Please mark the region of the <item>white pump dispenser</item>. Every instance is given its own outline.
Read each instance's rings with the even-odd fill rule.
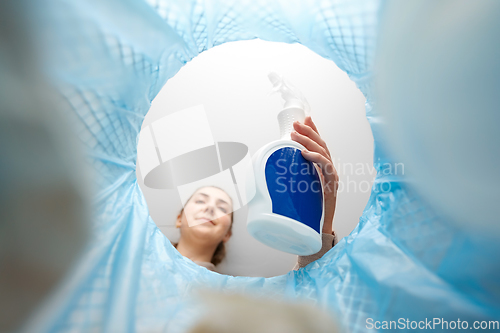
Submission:
[[[293,130],[293,122],[296,121],[304,122],[306,115],[309,115],[310,111],[309,105],[303,95],[294,87],[278,74],[275,72],[270,72],[268,76],[273,85],[273,89],[272,93],[279,92],[285,101],[283,110],[278,115],[278,120],[280,128],[280,138],[283,140],[292,140],[290,135]]]
[[[273,72],[267,75],[273,84],[273,92],[280,92],[285,102],[284,107],[278,114],[278,120],[280,128],[280,139],[269,143],[257,151],[252,158],[253,172],[248,181],[255,184],[256,188],[255,196],[248,205],[247,229],[252,236],[261,242],[271,247],[282,251],[299,255],[308,255],[318,252],[321,247],[321,236],[320,232],[323,224],[324,212],[323,190],[317,167],[303,158],[300,151],[306,149],[300,144],[292,140],[293,122],[298,120],[303,123],[305,118],[309,113],[309,105],[301,93],[277,73]],[[302,188],[310,186],[311,191],[298,193],[291,182],[302,183]],[[312,164],[309,168],[302,169],[306,163]],[[318,184],[315,188],[316,192],[312,191],[314,183]],[[288,186],[285,180],[290,181]]]

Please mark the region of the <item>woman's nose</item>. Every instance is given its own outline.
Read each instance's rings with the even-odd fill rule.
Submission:
[[[208,204],[205,209],[205,212],[209,212],[212,216],[214,214],[215,208],[216,207],[211,206],[213,205]]]

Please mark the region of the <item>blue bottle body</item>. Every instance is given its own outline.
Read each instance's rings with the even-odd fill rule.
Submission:
[[[313,163],[305,159],[302,155],[300,150],[294,147],[286,147],[278,149],[271,154],[267,160],[265,168],[265,172],[267,188],[272,202],[272,213],[279,214],[290,218],[310,227],[317,232],[321,233],[321,221],[323,209],[323,195],[320,177]]]
[[[286,139],[281,139],[268,144],[255,153],[252,159],[253,171],[250,181],[255,182],[255,195],[248,205],[247,229],[252,236],[261,242],[271,247],[282,251],[299,255],[310,255],[319,251],[322,245],[321,234],[324,216],[324,207],[323,188],[317,166],[303,158],[301,151],[305,147],[294,141]]]

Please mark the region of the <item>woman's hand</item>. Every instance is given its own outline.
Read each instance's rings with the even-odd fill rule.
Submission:
[[[337,193],[339,178],[336,170],[333,164],[331,156],[325,141],[321,137],[317,129],[310,116],[306,116],[303,124],[297,121],[293,123],[294,128],[296,132],[291,132],[291,139],[303,145],[307,149],[302,151],[302,155],[305,159],[315,163],[320,167],[320,175],[323,183],[325,203],[325,215],[322,233],[332,234],[333,219],[335,211]]]

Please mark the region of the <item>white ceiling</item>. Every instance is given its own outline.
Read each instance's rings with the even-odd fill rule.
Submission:
[[[143,127],[168,114],[200,104],[204,105],[215,141],[233,141],[245,143],[253,154],[262,146],[279,138],[277,114],[283,107],[283,101],[278,94],[268,95],[272,86],[267,76],[270,71],[275,71],[284,76],[302,92],[311,106],[311,114],[322,137],[327,143],[340,177],[341,184],[333,226],[340,238],[349,234],[357,224],[369,197],[371,185],[375,176],[373,166],[373,138],[364,110],[365,98],[352,81],[331,61],[323,58],[301,45],[268,42],[256,39],[249,41],[242,41],[226,43],[204,52],[185,65],[175,76],[168,81],[155,99],[143,123]],[[225,261],[218,266],[219,272],[231,275],[260,276],[266,277],[284,274],[293,268],[297,256],[274,250],[253,239],[246,231],[246,206],[234,213],[233,236],[227,244],[228,254]],[[158,190],[145,187],[138,169],[138,181],[148,203],[152,219],[169,239],[177,240],[179,236],[174,226],[175,218],[182,206],[176,190]]]

